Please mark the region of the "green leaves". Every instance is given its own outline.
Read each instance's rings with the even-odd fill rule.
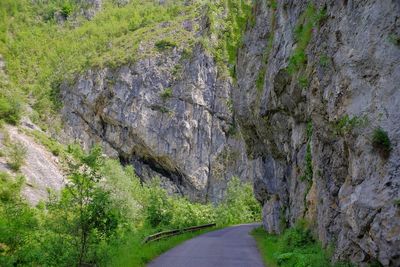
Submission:
[[[8,123],[15,125],[19,122],[21,118],[22,108],[22,104],[21,100],[17,97],[13,97],[5,95],[4,95],[0,93],[0,120],[3,120]],[[0,85],[0,89],[2,89],[1,87]]]
[[[383,157],[388,157],[392,148],[391,142],[387,132],[382,129],[382,128],[379,127],[374,129],[372,137],[372,143],[375,148],[381,153]]]
[[[242,183],[238,177],[232,177],[228,184],[228,186],[225,197],[222,201],[216,208],[216,218],[218,223],[222,225],[238,224],[239,223],[261,221],[261,206],[254,197],[253,192],[252,185],[249,183]]]

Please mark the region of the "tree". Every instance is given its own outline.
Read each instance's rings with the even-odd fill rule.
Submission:
[[[118,212],[111,208],[110,201],[110,193],[100,186],[101,177],[100,169],[104,161],[100,147],[94,147],[89,154],[85,154],[79,149],[73,152],[77,161],[76,163],[70,163],[71,174],[69,176],[69,182],[64,190],[57,210],[62,211],[67,214],[70,221],[68,222],[70,234],[74,236],[78,253],[77,265],[82,265],[91,261],[94,261],[93,256],[88,254],[92,248],[101,240],[106,239],[111,236],[118,226],[119,216]]]

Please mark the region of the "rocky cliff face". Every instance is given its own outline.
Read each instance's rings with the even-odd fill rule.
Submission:
[[[400,151],[399,146],[400,92],[398,86],[400,75],[399,17],[400,5],[398,1],[255,1],[252,20],[248,24],[237,61],[237,83],[221,74],[214,59],[199,42],[188,55],[186,48],[172,47],[149,54],[139,47],[139,53],[144,54],[137,61],[112,68],[93,68],[78,77],[76,82],[64,84],[61,90],[66,133],[70,138],[78,140],[87,148],[97,142],[104,145],[106,153],[134,166],[144,181],[158,175],[170,191],[188,195],[193,199],[217,201],[222,195],[227,182],[234,174],[245,180],[254,180],[255,195],[263,205],[264,225],[269,232],[277,232],[303,218],[312,223],[315,233],[325,246],[334,245],[336,259],[350,259],[360,265],[377,260],[385,266],[400,266]],[[194,33],[197,21],[184,21],[181,26],[191,34],[199,35],[201,31]],[[390,140],[390,147],[372,136],[382,128]],[[201,22],[200,29],[206,30],[207,23]]]
[[[217,75],[217,68],[212,57],[208,56],[200,47],[196,47],[192,56],[186,59],[183,49],[174,48],[143,59],[133,64],[111,69],[92,70],[81,76],[76,83],[63,89],[64,108],[63,113],[68,123],[66,128],[69,136],[79,139],[88,148],[95,142],[103,143],[107,154],[118,157],[124,162],[134,165],[139,176],[145,181],[158,175],[170,191],[185,194],[193,199],[218,201],[226,185],[226,181],[235,174],[245,179],[249,176],[244,149],[244,143],[233,135],[234,122],[229,100],[232,89],[230,79],[220,79]]]
[[[400,195],[400,151],[399,147],[400,127],[400,93],[399,89],[400,69],[400,48],[399,44],[400,6],[399,1],[313,1],[313,5],[305,1],[259,1],[255,7],[255,25],[248,30],[238,61],[238,90],[233,91],[235,111],[243,131],[249,156],[254,160],[261,160],[262,179],[255,179],[256,196],[263,204],[265,228],[271,232],[280,232],[287,223],[291,225],[301,218],[309,220],[314,226],[315,232],[324,245],[334,244],[336,258],[344,259],[348,258],[361,265],[376,259],[385,266],[400,266],[400,210],[398,202]],[[391,152],[382,153],[373,136],[379,126],[386,131],[391,142]]]

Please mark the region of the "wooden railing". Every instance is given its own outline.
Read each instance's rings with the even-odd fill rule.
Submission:
[[[169,231],[165,231],[154,234],[147,237],[143,240],[143,243],[146,243],[159,240],[165,238],[182,234],[188,232],[192,232],[216,226],[215,222],[210,224],[208,224],[197,226],[180,229],[173,230]]]

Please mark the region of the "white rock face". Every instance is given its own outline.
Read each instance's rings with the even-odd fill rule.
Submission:
[[[352,260],[362,267],[375,259],[385,266],[400,266],[400,208],[398,202],[400,198],[400,92],[399,88],[400,72],[400,48],[397,39],[400,35],[400,1],[314,1],[316,10],[326,9],[326,16],[314,27],[311,39],[306,49],[307,61],[299,71],[291,75],[285,70],[296,46],[294,30],[301,20],[308,1],[279,1],[276,11],[260,0],[255,8],[256,24],[248,29],[238,63],[238,89],[233,91],[234,109],[244,134],[248,151],[253,161],[259,161],[259,174],[255,181],[256,196],[264,204],[264,227],[271,232],[280,232],[279,219],[287,220],[291,226],[300,218],[306,218],[315,224],[315,232],[325,245],[334,244],[336,248],[335,258]],[[379,126],[387,132],[392,144],[392,149],[389,158],[382,157],[372,144],[372,131]],[[337,130],[338,124],[346,115],[363,119],[366,123],[354,125],[341,132]],[[310,182],[300,179],[305,173],[306,166],[307,143],[310,147],[312,176]],[[257,89],[256,82],[260,72],[265,72],[265,78],[262,88]],[[300,74],[307,78],[305,89],[299,85]],[[307,124],[314,126],[311,135],[307,136]],[[263,56],[266,49],[270,49],[267,59]],[[272,37],[272,47],[267,47]]]
[[[219,79],[216,66],[212,58],[197,46],[190,60],[182,58],[182,51],[176,48],[153,57],[144,59],[132,64],[113,69],[91,70],[79,77],[78,81],[71,86],[64,85],[62,92],[64,105],[62,113],[66,122],[66,131],[68,135],[81,141],[87,148],[96,143],[102,143],[108,155],[119,157],[123,162],[133,164],[139,176],[146,180],[159,175],[171,192],[178,192],[189,196],[193,199],[217,201],[222,195],[227,182],[233,175],[239,176],[244,180],[252,178],[247,162],[244,143],[231,133],[234,126],[232,111],[228,107],[232,86],[230,81]]]
[[[33,138],[25,134],[17,128],[12,126],[7,126],[5,129],[13,143],[18,142],[24,145],[27,150],[25,161],[21,168],[20,172],[25,178],[25,185],[22,190],[22,194],[30,204],[35,205],[39,203],[42,199],[44,201],[48,199],[48,189],[52,190],[57,193],[65,186],[65,177],[61,169],[62,169],[58,161],[57,157],[54,156],[44,147],[35,142]],[[6,157],[0,157],[0,171],[4,171],[10,173],[12,173],[8,166]],[[5,148],[3,144],[3,135],[0,134],[0,150],[4,150]]]

